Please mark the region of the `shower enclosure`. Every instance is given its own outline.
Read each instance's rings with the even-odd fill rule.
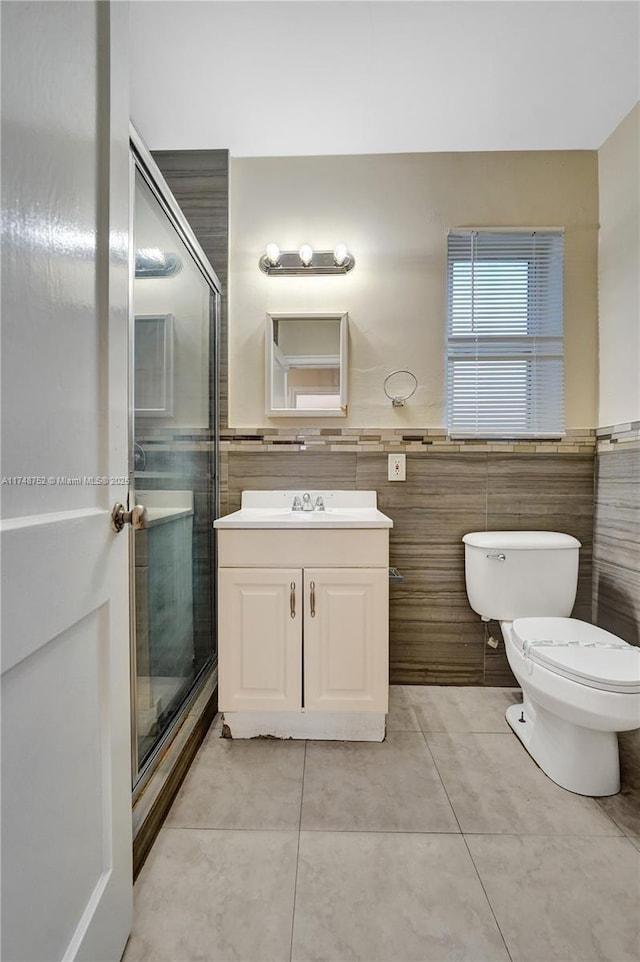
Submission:
[[[220,300],[220,283],[147,150],[132,130],[131,153],[132,213],[130,413],[130,507],[140,503],[146,510],[132,534],[132,743],[134,792],[142,786],[215,666],[215,567],[213,521],[217,513],[217,334]]]

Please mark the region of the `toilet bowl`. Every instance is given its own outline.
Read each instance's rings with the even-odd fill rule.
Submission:
[[[576,596],[579,542],[570,536],[553,532],[476,532],[464,536],[467,591],[472,608],[485,620],[494,619],[500,621],[508,662],[523,691],[523,704],[508,707],[506,721],[542,770],[564,789],[580,794],[598,796],[614,794],[620,789],[617,732],[640,728],[640,649],[598,627],[569,617]]]
[[[507,659],[523,691],[523,706],[513,705],[507,709],[506,720],[527,750],[546,774],[565,789],[579,794],[601,796],[618,793],[620,786],[617,732],[640,728],[640,650],[602,629],[573,618],[542,618],[532,617],[501,623]]]

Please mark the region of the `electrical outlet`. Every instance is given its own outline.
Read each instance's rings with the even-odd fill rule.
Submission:
[[[388,481],[406,481],[406,454],[390,454],[388,457]]]

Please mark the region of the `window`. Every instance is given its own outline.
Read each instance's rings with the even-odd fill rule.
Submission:
[[[564,429],[563,350],[563,236],[561,232],[459,230],[451,232],[448,239],[447,296],[447,421],[450,434],[459,437],[559,437]]]

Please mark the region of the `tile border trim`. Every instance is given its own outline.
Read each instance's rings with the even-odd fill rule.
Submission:
[[[640,448],[640,420],[639,420],[598,428],[596,429],[597,447],[598,454],[613,451],[623,446],[625,450]]]
[[[481,439],[466,440],[449,438],[443,429],[433,428],[394,429],[382,428],[266,428],[222,429],[220,436],[221,452],[274,453],[281,451],[316,451],[335,453],[482,453],[486,452],[524,454],[592,454],[596,445],[595,431],[587,428],[568,430],[562,439],[487,440]]]

